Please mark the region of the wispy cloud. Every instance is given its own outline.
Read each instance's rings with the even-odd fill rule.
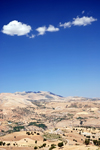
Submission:
[[[55,28],[53,25],[49,25],[49,26],[46,31],[50,32],[54,32],[59,31],[59,28]]]
[[[45,27],[47,26],[42,26],[44,27],[39,27],[35,30],[39,32],[38,35],[44,35],[45,33],[47,28]]]
[[[83,14],[86,12],[83,10],[82,13]]]
[[[85,26],[90,24],[95,21],[97,21],[97,19],[92,17],[93,16],[90,17],[84,16],[80,18],[79,17],[78,15],[75,19],[74,17],[72,22],[65,22],[63,25],[60,21],[59,26],[61,27],[68,28],[72,26],[72,25],[77,26]]]
[[[36,36],[32,34],[29,38],[34,38]]]
[[[27,35],[26,36],[30,38],[34,38],[36,36],[32,34],[31,36]]]
[[[32,29],[30,25],[24,24],[21,22],[17,22],[19,21],[15,20],[13,21],[12,21],[8,24],[3,26],[3,28],[2,33],[13,36],[15,35],[19,36],[26,35],[29,33],[30,33],[30,32]]]
[[[75,18],[73,18],[74,22],[73,20],[72,23],[74,26],[85,26],[90,24],[95,21],[96,21],[98,20],[92,17],[93,16],[89,17],[84,16],[80,18],[79,17]]]
[[[63,25],[60,21],[59,26],[62,27],[67,28],[71,27],[71,22],[65,22]]]

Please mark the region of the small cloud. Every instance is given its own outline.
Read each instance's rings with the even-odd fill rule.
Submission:
[[[32,34],[31,36],[27,35],[26,36],[30,38],[34,38],[36,36]]]
[[[54,32],[59,31],[59,28],[55,28],[53,25],[49,25],[48,29],[46,26],[40,27],[39,27],[35,30],[39,32],[38,36],[39,35],[44,35],[46,31],[50,32]]]
[[[98,20],[92,17],[87,17],[83,16],[82,18],[76,17],[78,18],[73,18],[74,21],[72,23],[73,25],[78,26],[83,26],[81,25],[85,26],[92,23],[93,22]]]
[[[67,28],[71,27],[71,22],[65,22],[63,25],[60,21],[59,26],[62,27]]]
[[[39,27],[35,30],[39,32],[38,36],[39,35],[44,35],[47,29],[44,25],[43,27]]]
[[[28,38],[34,38],[36,36],[33,34]]]
[[[13,21],[12,21],[8,24],[3,26],[3,28],[2,33],[13,36],[15,35],[19,36],[26,35],[29,33],[30,33],[30,32],[32,29],[30,25],[24,24],[21,22],[17,22],[19,21],[15,20]]]
[[[32,34],[29,38],[34,38],[36,36]]]
[[[59,31],[59,28],[55,28],[53,25],[49,25],[49,26],[46,31],[50,32],[54,32]]]
[[[83,14],[86,12],[83,10],[82,13]]]

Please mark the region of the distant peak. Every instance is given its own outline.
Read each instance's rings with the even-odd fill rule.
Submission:
[[[48,92],[52,95],[59,96],[59,97],[63,97],[63,96],[55,94],[51,92]]]
[[[36,91],[38,92],[34,91],[35,92],[31,91],[27,91],[24,93],[41,93],[41,91]]]

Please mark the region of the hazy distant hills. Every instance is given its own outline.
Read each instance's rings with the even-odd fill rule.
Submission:
[[[0,93],[0,106],[5,107],[9,107],[13,108],[18,106],[21,107],[31,106],[35,107],[36,106],[32,103],[35,101],[47,101],[45,102],[54,101],[63,101],[61,102],[65,101],[68,102],[66,101],[70,102],[68,101],[91,101],[100,100],[99,98],[93,98],[95,99],[90,98],[78,97],[65,97],[58,95],[55,94],[51,92],[37,91],[39,92],[26,91],[28,92],[23,92],[7,93]]]
[[[33,92],[29,91],[27,92],[23,92],[7,93],[1,93],[0,96],[0,105],[4,107],[9,107],[7,106],[13,107],[17,107],[17,106],[21,107],[32,106],[36,107],[35,106],[32,102],[35,101],[53,101],[51,100],[56,101],[63,100],[65,99],[61,96],[54,94],[50,92],[39,92],[41,91],[37,92]]]

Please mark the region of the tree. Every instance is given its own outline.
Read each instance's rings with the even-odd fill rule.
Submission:
[[[34,149],[37,149],[39,147],[35,146]]]
[[[46,145],[46,143],[43,143],[43,147],[47,146]]]
[[[25,133],[28,135],[32,134],[28,131],[28,132]]]
[[[85,143],[87,146],[90,142],[90,140],[89,139],[85,139]]]
[[[2,143],[4,142],[0,141],[0,146],[4,144]]]
[[[62,147],[63,146],[63,142],[59,142],[61,143],[58,143],[58,147]]]
[[[55,144],[51,144],[51,147],[48,149],[51,150],[53,149],[57,147],[56,146]]]
[[[37,140],[35,142],[37,145]]]
[[[34,135],[33,131],[32,133],[31,131],[31,135]]]
[[[5,146],[5,144],[7,143],[3,142],[3,146]]]
[[[82,119],[80,122],[80,125],[84,124],[83,123]]]
[[[93,140],[94,145],[97,145],[98,141],[97,140]]]
[[[44,138],[43,141],[46,141],[48,139]]]
[[[7,143],[7,146],[10,146],[10,143]]]
[[[86,138],[90,138],[90,136],[86,136]]]
[[[99,147],[100,145],[100,141],[99,139],[97,143],[98,145]]]

